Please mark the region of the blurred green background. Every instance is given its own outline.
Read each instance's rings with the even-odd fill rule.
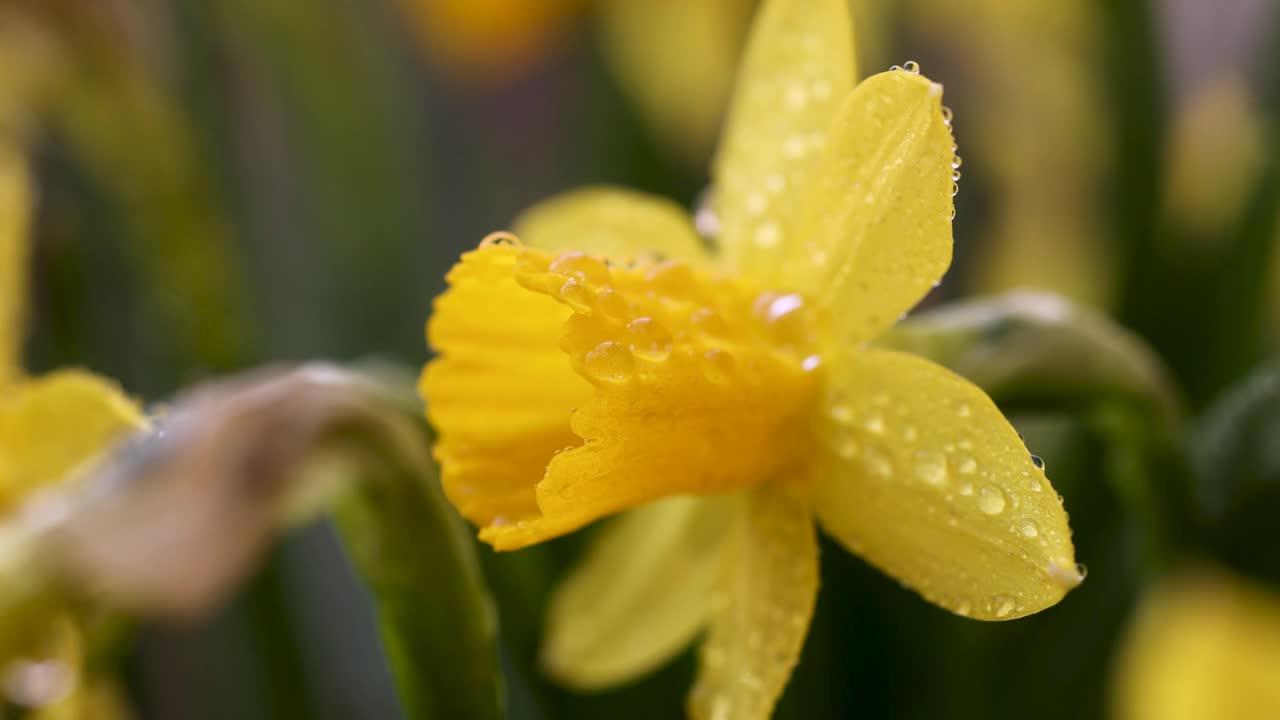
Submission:
[[[608,182],[660,193],[694,209],[703,189],[718,120],[752,2],[709,0],[683,11],[637,0],[531,2],[410,0],[2,0],[0,12],[0,129],[22,136],[39,178],[30,369],[76,364],[119,378],[128,390],[156,403],[200,378],[268,363],[315,358],[354,360],[373,356],[414,368],[427,358],[422,326],[456,256],[538,199],[584,184]],[[1088,581],[1053,610],[1010,624],[979,624],[940,612],[850,555],[824,545],[822,592],[804,656],[779,709],[778,717],[1097,717],[1103,715],[1115,648],[1141,587],[1183,557],[1210,557],[1264,581],[1280,581],[1272,517],[1280,516],[1276,463],[1232,473],[1269,447],[1247,424],[1271,422],[1274,403],[1199,417],[1226,390],[1275,354],[1280,328],[1280,261],[1275,252],[1280,212],[1280,8],[1270,0],[1050,1],[854,0],[862,76],[912,58],[945,87],[964,164],[955,225],[956,265],[927,303],[1017,287],[1047,288],[1104,309],[1147,340],[1171,368],[1192,421],[1166,439],[1148,439],[1142,421],[1090,399],[1071,409],[1000,397],[1065,498]],[[378,645],[368,601],[327,525],[289,537],[230,605],[199,626],[147,626],[129,655],[129,687],[142,718],[395,718],[401,712]],[[536,670],[538,627],[547,592],[584,544],[576,536],[509,556],[480,551],[498,606],[511,717],[678,717],[694,667],[691,653],[639,684],[595,696],[576,696],[550,685]],[[1184,459],[1203,435],[1214,438],[1196,471]],[[1230,483],[1257,476],[1260,489]]]

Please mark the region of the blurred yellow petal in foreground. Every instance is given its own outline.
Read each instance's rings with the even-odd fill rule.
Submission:
[[[1280,592],[1233,577],[1220,570],[1204,570],[1168,581],[1147,592],[1119,659],[1113,690],[1114,717],[1118,720],[1272,720],[1280,716]]]
[[[756,19],[715,169],[720,251],[703,259],[696,237],[668,204],[614,189],[581,191],[546,202],[520,220],[532,248],[507,235],[490,236],[454,267],[426,330],[438,357],[425,367],[422,385],[447,495],[496,550],[516,549],[560,536],[616,512],[628,513],[608,530],[553,603],[544,658],[550,672],[576,687],[596,688],[628,680],[674,654],[704,623],[709,627],[688,709],[695,718],[755,720],[769,716],[799,658],[817,595],[816,519],[838,540],[942,607],[981,620],[1008,620],[1045,609],[1080,582],[1065,513],[1042,468],[982,390],[923,358],[867,347],[932,288],[950,264],[954,145],[941,88],[909,64],[855,84],[849,14],[844,0],[767,0]],[[720,516],[689,495],[720,496],[732,515],[714,540]],[[708,604],[688,600],[714,583]]]

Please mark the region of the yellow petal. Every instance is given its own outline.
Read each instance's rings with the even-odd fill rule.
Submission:
[[[942,87],[911,71],[892,71],[871,77],[859,85],[842,106],[828,134],[824,156],[811,184],[806,187],[806,204],[798,227],[799,241],[788,246],[782,285],[810,292],[822,306],[833,308],[837,332],[845,341],[866,341],[894,323],[940,279],[951,261],[951,240],[953,139],[942,112]]]
[[[715,278],[674,261],[610,268],[603,261],[580,253],[550,253],[533,249],[487,248],[483,252],[520,252],[517,280],[528,289],[553,297],[574,311],[559,340],[572,368],[592,384],[595,393],[572,414],[571,429],[583,442],[553,458],[535,492],[539,516],[510,518],[515,523],[491,523],[480,536],[498,549],[513,549],[563,534],[613,512],[670,495],[718,493],[757,484],[782,465],[800,437],[797,422],[814,386],[813,319],[799,295],[762,294],[735,281]],[[516,312],[494,305],[482,310],[457,308],[456,312],[471,312],[476,323],[491,323],[497,314]],[[473,410],[481,421],[485,410]],[[447,435],[448,423],[437,426]]]
[[[726,105],[751,10],[750,4],[741,0],[700,0],[696,2],[653,2],[649,0],[611,0],[599,5],[603,49],[623,89],[664,141],[676,146],[694,167],[704,166]]]
[[[914,356],[890,351],[870,350],[842,355],[831,364],[816,434],[825,445],[813,467],[819,519],[824,529],[850,550],[947,610],[983,620],[1007,620],[1030,614],[1055,604],[1080,581],[1065,512],[1055,491],[1007,420],[980,389],[942,367]]]
[[[1118,720],[1205,720],[1224,717],[1234,720],[1270,720],[1280,715],[1280,594],[1223,575],[1207,573],[1170,581],[1150,592],[1143,602],[1119,658],[1113,693],[1114,717]]]
[[[728,545],[709,635],[700,650],[698,676],[689,698],[689,714],[697,720],[764,720],[769,717],[799,658],[815,604],[818,587],[818,557],[810,500],[800,492],[801,488],[773,483],[752,490],[744,499]]]
[[[673,497],[625,513],[600,532],[586,557],[551,598],[542,655],[543,667],[561,683],[582,690],[602,689],[626,682],[661,665],[685,648],[703,627],[711,611],[710,596],[715,587],[734,503],[724,498]]]
[[[27,170],[19,147],[0,141],[0,388],[16,379],[20,374],[24,329],[28,268],[27,257],[27,228],[31,202]]]
[[[721,146],[714,161],[715,204],[720,216],[722,251],[728,266],[770,285],[776,262],[785,249],[800,239],[795,226],[800,202],[809,192],[809,182],[836,110],[855,82],[855,66],[850,17],[846,0],[768,0],[757,14],[737,80]]]
[[[577,250],[618,259],[655,255],[693,263],[703,263],[707,257],[703,243],[691,225],[689,213],[674,202],[654,195],[608,186],[598,186],[571,191],[551,198],[522,213],[513,224],[514,231],[526,245],[551,250]]]
[[[82,371],[64,370],[11,386],[0,401],[0,511],[7,510],[29,492],[64,479],[72,471],[130,433],[144,427],[146,423],[136,403],[122,394],[114,383]]]
[[[517,248],[492,246],[466,254],[447,276],[449,290],[438,298],[427,328],[429,344],[441,355],[425,369],[420,385],[430,421],[440,434],[434,451],[441,468],[441,482],[448,497],[464,517],[479,525],[512,521],[538,513],[533,488],[542,477],[552,453],[579,442],[569,429],[568,416],[590,394],[590,386],[573,372],[558,345],[560,329],[571,312],[549,298],[526,291],[513,279]]]

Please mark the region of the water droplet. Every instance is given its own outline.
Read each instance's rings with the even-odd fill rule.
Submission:
[[[864,450],[862,454],[862,461],[865,468],[870,474],[877,477],[886,478],[891,477],[893,473],[893,467],[892,462],[888,455],[881,449],[873,445],[869,445]]]
[[[787,157],[798,158],[806,153],[806,141],[804,137],[799,135],[786,138],[783,142],[782,148],[784,153]]]
[[[951,191],[951,196],[954,197],[958,195],[959,189],[958,183],[953,181]]]
[[[904,427],[903,434],[903,439],[908,442],[915,442],[918,438],[918,432],[916,427],[912,425],[908,425]]]
[[[1045,464],[1042,458],[1038,455],[1032,454],[1030,458],[1034,466],[1039,469],[1045,469]]]
[[[729,384],[733,379],[736,362],[731,354],[719,348],[713,348],[705,351],[703,367],[704,375],[713,382],[724,384]]]
[[[941,486],[946,483],[948,473],[945,457],[939,451],[928,449],[921,449],[915,453],[914,459],[915,463],[915,474],[926,483],[933,486]]]
[[[956,405],[955,410],[958,417],[965,418],[970,417],[972,413],[971,407],[966,403],[963,402]]]
[[[1020,534],[1027,538],[1035,538],[1039,533],[1038,527],[1034,521],[1027,519],[1020,522],[1019,529]]]
[[[971,496],[974,491],[972,484],[966,483],[960,486],[959,491],[960,495],[965,496]]]
[[[883,434],[885,431],[885,423],[882,416],[877,413],[873,413],[864,420],[864,428],[869,432],[876,434]]]
[[[920,66],[916,61],[912,60],[905,62],[901,69],[906,72],[913,74],[918,74],[920,71]]]
[[[821,364],[821,357],[818,355],[811,355],[804,358],[801,363],[802,369],[806,372],[812,372],[818,369]]]
[[[611,288],[605,288],[596,295],[596,305],[600,312],[611,319],[620,321],[630,316],[631,312],[629,305],[620,293]]]
[[[953,169],[952,176],[952,180],[957,183],[961,178],[961,171],[957,169]]]
[[[993,614],[998,618],[1004,618],[1014,611],[1015,607],[1015,602],[1011,597],[1004,595],[996,595],[991,600],[990,607]]]
[[[569,252],[558,257],[550,264],[548,270],[553,273],[570,276],[589,284],[600,285],[608,284],[611,278],[608,268],[599,260],[580,252]]]
[[[846,405],[838,404],[831,407],[829,411],[830,417],[838,423],[846,426],[851,425],[854,419],[854,414],[852,408]]]
[[[1041,483],[1033,478],[1029,484],[1030,490],[1034,492],[1040,492],[1042,488]]]
[[[688,294],[697,287],[697,281],[691,268],[684,263],[672,260],[665,260],[658,263],[648,270],[645,276],[655,290],[668,296],[683,296]]]
[[[956,210],[954,206],[953,205],[950,211],[949,218],[950,220],[954,220],[956,216]],[[935,283],[934,287],[937,287],[937,283]]]
[[[1081,563],[1076,563],[1076,569],[1077,573],[1081,581],[1086,580],[1088,573],[1088,569],[1085,564]]]
[[[974,458],[966,456],[961,456],[956,459],[957,469],[959,473],[968,475],[976,472],[977,468],[977,464]]]
[[[586,286],[574,278],[570,278],[564,282],[559,291],[559,297],[571,308],[577,312],[588,312],[592,306],[592,293]]]
[[[626,382],[634,376],[634,362],[631,352],[619,342],[607,341],[600,344],[587,353],[583,361],[585,373],[595,380],[610,382]]]
[[[953,118],[953,112],[949,107],[945,105],[941,107],[941,113],[944,123],[948,125],[952,124]]]
[[[853,437],[847,433],[840,433],[834,440],[832,444],[832,448],[838,456],[847,460],[857,457],[861,448],[860,444]]]
[[[672,337],[669,331],[659,323],[648,317],[643,317],[630,321],[625,329],[629,346],[633,354],[637,357],[655,362],[665,361],[670,355],[672,344]]]
[[[768,200],[765,194],[757,191],[753,191],[748,193],[745,198],[744,207],[748,214],[753,215],[761,215],[767,208],[768,204]]]
[[[788,87],[785,93],[785,102],[789,109],[796,110],[803,109],[808,102],[808,92],[803,86],[797,85],[793,85]]]
[[[692,312],[690,316],[690,323],[700,332],[711,337],[724,337],[728,332],[728,328],[723,318],[714,310],[708,307],[700,307]]]
[[[962,157],[959,155],[953,155],[952,168],[955,169],[961,169],[963,162]]]
[[[756,244],[763,248],[771,248],[777,246],[781,240],[781,230],[777,223],[773,222],[768,222],[759,226],[755,231],[754,238]]]
[[[793,293],[766,292],[759,295],[753,305],[754,314],[762,321],[767,332],[773,341],[784,347],[805,347],[812,339],[805,301],[801,295]]]
[[[990,515],[996,515],[1001,513],[1005,509],[1006,503],[1006,499],[1004,494],[1000,489],[993,486],[985,486],[978,492],[978,507],[984,513]]]
[[[481,248],[500,246],[521,247],[522,243],[518,237],[512,233],[505,231],[499,231],[491,233],[483,238],[480,243]]]
[[[889,69],[890,72],[896,72],[904,70],[901,66],[897,65],[892,65]]]
[[[971,614],[972,606],[970,602],[966,600],[961,600],[955,609],[955,613],[961,616],[967,617]]]

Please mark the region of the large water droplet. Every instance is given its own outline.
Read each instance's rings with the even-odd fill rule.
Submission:
[[[655,362],[665,361],[670,355],[672,347],[672,337],[669,331],[659,323],[648,317],[642,317],[631,321],[625,328],[627,341],[632,352],[636,357]]]
[[[920,71],[919,63],[913,60],[910,60],[903,64],[901,69],[906,72],[913,74],[918,74]]]
[[[619,342],[607,341],[600,344],[587,353],[583,361],[585,373],[595,380],[610,382],[626,382],[634,376],[634,362],[631,352]]]
[[[661,262],[649,269],[646,273],[646,278],[654,289],[667,296],[685,296],[697,287],[697,282],[692,271],[688,265],[678,261],[668,260]]]
[[[915,474],[926,483],[933,486],[941,486],[946,483],[948,474],[946,460],[942,453],[929,449],[921,449],[914,454]]]
[[[548,267],[549,272],[573,277],[590,284],[599,285],[608,284],[611,278],[609,270],[601,261],[580,252],[571,252],[562,255],[554,260]]]
[[[1033,464],[1036,468],[1041,469],[1045,469],[1045,464],[1042,458],[1038,455],[1032,454],[1030,457]]]
[[[597,307],[602,314],[613,320],[620,321],[628,317],[632,313],[629,306],[622,294],[612,288],[606,288],[597,294],[596,299]]]
[[[559,291],[559,297],[571,308],[576,312],[588,312],[592,306],[592,292],[577,279],[569,278],[561,287]]]
[[[1021,535],[1027,538],[1035,538],[1039,533],[1038,527],[1036,523],[1029,519],[1024,519],[1019,525],[1019,531]]]
[[[728,333],[728,326],[722,317],[714,309],[707,307],[699,307],[690,314],[690,322],[699,332],[712,337],[725,337]]]
[[[1006,499],[1004,493],[998,488],[989,485],[981,488],[978,493],[978,507],[984,513],[990,515],[1000,514],[1006,508]]]

